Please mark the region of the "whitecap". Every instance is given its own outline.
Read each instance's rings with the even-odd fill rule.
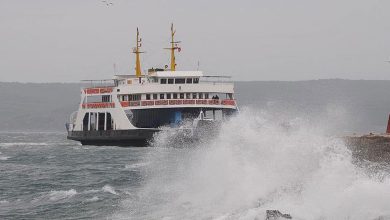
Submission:
[[[94,197],[86,199],[86,202],[95,202],[99,200],[100,199],[96,196],[94,196]]]
[[[90,193],[96,193],[100,191],[101,190],[92,189],[90,190],[86,190],[83,192],[87,194]]]
[[[5,200],[0,200],[0,205],[9,204],[9,201]]]
[[[0,147],[4,147],[17,146],[46,146],[49,144],[44,142],[39,143],[33,142],[11,142],[9,143],[0,143]]]
[[[0,156],[0,160],[4,161],[9,159],[11,157],[5,156]]]
[[[69,190],[52,191],[49,194],[49,200],[54,201],[56,201],[66,199],[72,197],[77,194],[77,191],[73,189],[71,189]]]
[[[113,187],[109,185],[104,185],[106,186],[102,187],[102,190],[105,192],[112,193],[110,194],[118,195],[118,194]]]
[[[136,169],[147,165],[150,163],[136,163],[134,164],[129,164],[125,165],[125,169],[131,169],[129,170]]]

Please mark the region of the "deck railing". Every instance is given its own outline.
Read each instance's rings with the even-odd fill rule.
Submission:
[[[98,87],[94,88],[85,88],[84,90],[85,94],[100,94],[111,93],[113,91],[113,87]]]
[[[192,99],[191,100],[185,99],[172,99],[168,100],[153,100],[133,101],[122,101],[120,102],[122,107],[130,107],[147,106],[151,106],[172,105],[224,105],[235,106],[236,104],[235,100],[227,99],[222,100],[212,99],[196,99],[198,100]]]
[[[92,103],[88,103],[82,104],[82,108],[115,108],[115,103],[111,102],[90,102]]]
[[[236,104],[235,100],[229,99],[220,100],[214,99],[196,99],[198,100],[193,99],[189,100],[190,99],[173,99],[169,100],[153,100],[131,101],[121,101],[120,103],[122,107],[128,107],[151,106],[164,106],[171,105],[169,106],[184,105],[216,105],[235,106]],[[115,108],[115,103],[111,102],[92,102],[90,103],[86,103],[82,104],[82,108]]]

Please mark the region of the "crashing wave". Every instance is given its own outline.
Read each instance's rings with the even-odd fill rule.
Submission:
[[[380,178],[368,173],[366,168],[354,164],[351,152],[341,139],[329,137],[322,128],[330,129],[322,119],[320,125],[304,119],[294,119],[292,124],[286,131],[280,116],[248,109],[241,112],[241,114],[224,123],[220,132],[205,143],[197,143],[196,148],[165,148],[170,134],[160,133],[153,144],[156,148],[145,160],[149,165],[143,168],[146,177],[145,183],[138,191],[137,201],[132,197],[122,202],[123,208],[112,217],[119,219],[129,215],[133,218],[159,219],[165,217],[172,219],[265,219],[267,210],[278,210],[282,213],[288,213],[296,219],[314,220],[337,219],[354,219],[359,220],[374,219],[390,215],[390,178],[381,174]]]

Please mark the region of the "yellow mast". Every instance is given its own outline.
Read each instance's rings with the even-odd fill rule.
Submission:
[[[175,42],[174,40],[174,36],[176,32],[176,30],[174,30],[173,23],[171,25],[171,47],[169,48],[165,48],[163,49],[167,49],[171,50],[170,69],[171,71],[175,71],[176,69],[176,65],[177,65],[175,61],[175,50],[178,50],[180,53],[181,48],[176,45],[181,42],[179,41]]]
[[[139,31],[137,26],[137,33],[136,42],[136,46],[137,47],[133,48],[133,53],[137,54],[136,55],[136,69],[135,67],[136,73],[136,77],[141,77],[142,73],[141,73],[140,56],[139,54],[144,52],[139,51],[140,46],[141,48],[141,43],[142,39],[140,38],[139,37]]]

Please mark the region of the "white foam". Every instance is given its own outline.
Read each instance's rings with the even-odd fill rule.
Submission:
[[[9,201],[5,200],[0,200],[0,205],[10,204],[9,203]]]
[[[114,187],[113,187],[109,185],[104,185],[106,186],[102,187],[102,190],[105,192],[111,193],[112,194],[117,195],[119,194],[115,191]]]
[[[129,169],[132,170],[137,169],[141,167],[147,166],[149,163],[136,163],[132,164],[129,164],[125,165],[125,169]]]
[[[49,143],[41,142],[43,143],[27,142],[12,142],[10,143],[0,143],[0,147],[4,147],[17,146],[47,146],[48,144]]]
[[[100,199],[96,196],[94,196],[94,197],[86,199],[86,202],[95,202],[99,200]]]
[[[7,160],[11,157],[5,156],[0,156],[0,160],[3,161]]]
[[[319,120],[322,124],[316,124],[305,119],[295,119],[290,129],[280,126],[282,116],[248,110],[243,110],[239,115],[223,125],[222,132],[206,144],[201,144],[195,149],[173,149],[157,150],[146,159],[151,162],[145,185],[138,191],[139,201],[132,199],[123,201],[123,209],[113,218],[127,216],[134,207],[142,207],[138,213],[148,215],[147,218],[156,219],[166,216],[179,216],[183,219],[211,219],[215,218],[240,219],[263,219],[266,209],[277,209],[284,213],[288,213],[297,219],[343,219],[366,220],[390,215],[390,180],[388,176],[380,180],[366,174],[366,170],[353,165],[351,153],[340,139],[327,137],[321,127],[332,128],[324,124],[325,120]],[[157,142],[165,139],[157,138],[156,146],[166,144]]]
[[[88,194],[89,193],[96,193],[101,191],[102,190],[90,189],[92,190],[87,190],[83,192],[86,193]]]
[[[77,193],[77,191],[73,189],[71,189],[69,190],[52,191],[47,195],[49,196],[49,200],[54,201],[62,200],[65,199],[70,198],[76,195]]]

